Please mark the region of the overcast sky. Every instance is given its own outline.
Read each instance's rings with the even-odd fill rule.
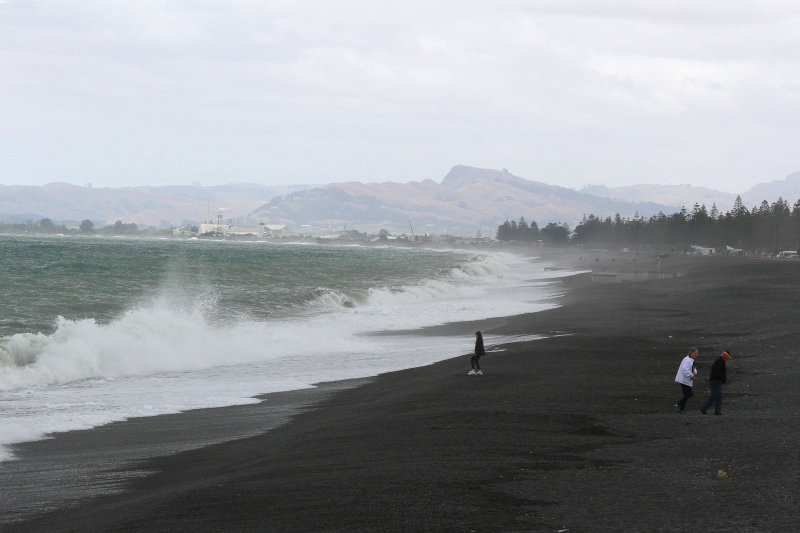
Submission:
[[[575,188],[590,184],[688,183],[739,193],[759,182],[781,179],[800,168],[800,5],[798,1],[503,0],[347,1],[202,1],[0,0],[0,185],[40,185],[55,181],[110,186],[253,183],[272,184],[439,180],[456,164],[502,169],[528,179]]]

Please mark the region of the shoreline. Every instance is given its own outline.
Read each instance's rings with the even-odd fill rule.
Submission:
[[[14,458],[0,462],[0,474],[5,482],[0,487],[0,530],[34,514],[68,507],[95,497],[125,492],[129,480],[147,475],[149,469],[143,464],[152,459],[260,434],[281,426],[303,411],[314,408],[338,391],[361,385],[373,378],[355,378],[347,380],[317,383],[308,388],[262,394],[255,397],[257,403],[187,410],[177,413],[132,418],[87,429],[53,433],[44,439],[10,445]]]
[[[500,334],[546,334],[547,338],[510,344],[481,360],[487,375],[467,378],[468,357],[463,356],[420,367],[380,375],[354,387],[335,390],[279,427],[256,435],[140,462],[136,467],[151,474],[129,478],[130,492],[98,498],[6,527],[9,531],[136,530],[250,531],[255,530],[298,531],[488,530],[493,531],[677,531],[691,527],[711,531],[791,530],[800,517],[797,489],[800,455],[795,445],[800,426],[791,409],[799,370],[795,367],[800,266],[741,258],[685,258],[666,258],[685,274],[671,279],[595,284],[587,273],[560,280],[568,286],[558,308],[500,320],[485,331]],[[732,351],[723,417],[704,417],[696,410],[707,394],[700,386],[682,416],[671,407],[680,395],[673,375],[686,349],[699,346],[698,367],[702,377],[722,348]],[[615,269],[639,268],[616,259]],[[781,405],[770,397],[780,390]],[[474,331],[475,323],[456,326]]]
[[[204,401],[200,399],[193,398],[189,401],[181,402],[182,401],[174,402],[169,401],[160,403],[156,402],[154,406],[147,405],[147,409],[128,409],[123,405],[117,405],[117,409],[107,409],[103,405],[96,411],[104,413],[93,418],[94,413],[82,413],[86,416],[81,417],[75,416],[74,411],[70,413],[72,420],[77,420],[80,422],[76,424],[71,421],[64,423],[58,420],[44,424],[34,424],[35,420],[29,425],[36,427],[36,431],[30,431],[27,423],[30,419],[22,416],[16,424],[23,429],[18,429],[16,426],[9,429],[6,434],[6,438],[2,440],[3,443],[0,455],[4,459],[8,456],[4,453],[6,449],[11,450],[15,446],[28,442],[21,439],[29,439],[44,440],[49,439],[53,435],[86,428],[90,425],[105,425],[120,421],[124,421],[123,417],[156,416],[174,413],[176,409],[190,410],[195,409],[202,409],[204,405],[210,405],[225,406],[224,402],[234,402],[238,400],[242,402],[248,402],[250,397],[257,397],[262,391],[269,390],[280,390],[294,386],[304,386],[313,387],[322,382],[351,378],[356,378],[401,367],[405,364],[410,365],[421,364],[434,360],[438,357],[454,357],[452,347],[449,346],[444,349],[437,348],[428,350],[430,357],[426,359],[418,358],[422,361],[405,361],[400,357],[394,357],[388,358],[389,364],[379,365],[375,368],[359,369],[353,372],[331,372],[327,373],[317,372],[311,372],[306,375],[303,371],[304,377],[300,380],[294,380],[293,375],[289,374],[287,380],[291,382],[287,384],[277,379],[278,384],[270,387],[264,386],[263,380],[259,379],[254,381],[255,385],[247,390],[245,395],[241,395],[241,389],[235,391],[230,395],[234,398],[224,397],[219,401]],[[381,330],[381,328],[389,328],[393,326],[397,320],[397,317],[391,317],[395,320],[386,321],[386,318],[381,319],[381,312],[374,312],[371,308],[367,308],[363,311],[359,309],[362,299],[366,299],[361,290],[352,291],[355,296],[344,293],[335,294],[337,295],[330,300],[335,300],[339,297],[346,299],[344,303],[339,302],[329,302],[325,301],[323,305],[331,305],[338,303],[341,307],[334,305],[334,307],[339,309],[338,314],[346,316],[349,315],[355,317],[351,322],[355,325],[346,324],[345,334],[353,333],[352,338],[357,342],[364,344],[363,339],[371,336],[382,337],[388,337],[411,334],[419,336],[424,331],[418,327],[422,324],[435,323],[441,313],[429,316],[425,315],[423,319],[413,320],[402,325],[409,329],[403,330],[391,331]],[[112,330],[111,325],[114,328],[113,333],[120,333],[124,334],[127,332],[120,332],[120,324],[125,327],[124,319],[131,310],[139,311],[142,307],[147,311],[152,311],[155,304],[150,304],[146,305],[137,303],[129,304],[130,309],[120,314],[120,316],[107,319],[96,319],[98,328]],[[35,329],[27,330],[21,329],[17,330],[13,330],[7,333],[8,337],[13,339],[14,336],[18,334],[25,338],[31,337],[35,338],[36,335],[45,335],[48,340],[55,339],[61,324],[58,320],[52,320],[52,329],[34,330]],[[34,391],[37,381],[30,377],[34,372],[35,368],[32,369],[19,367],[21,370],[12,365],[11,370],[13,373],[16,369],[20,374],[24,374],[23,378],[11,379],[7,380],[12,384],[10,391],[18,390],[25,394],[24,389],[31,382]],[[153,368],[159,368],[159,365],[149,365],[139,366],[133,365],[134,368],[124,368],[120,371],[122,380],[139,375],[146,376],[150,375],[149,372],[154,372]],[[80,381],[81,376],[91,381],[94,377],[99,377],[101,381],[105,379],[105,371],[110,376],[116,375],[112,367],[111,371],[95,370],[93,369],[84,373],[76,373],[77,377],[72,375],[63,379]],[[291,348],[294,343],[286,340],[287,339],[297,338],[301,339],[305,338],[307,327],[303,326],[296,332],[297,336],[284,334],[284,341]],[[264,361],[263,356],[259,351],[255,355],[251,355],[246,359],[241,359],[246,363],[253,363],[257,364]],[[218,366],[227,358],[218,356],[202,363],[214,369],[214,365]],[[184,364],[182,361],[178,364],[169,366],[168,372],[183,373],[181,369]],[[492,314],[495,309],[480,309],[475,313],[469,313],[468,318],[475,316],[480,316],[481,313]],[[370,323],[370,327],[363,326],[364,316],[377,316],[378,320]],[[47,375],[46,370],[41,372],[45,374],[40,380],[41,382],[48,383],[47,379],[52,379],[57,385],[58,381],[55,377]],[[365,355],[380,353],[380,348],[372,347],[365,348]],[[74,323],[79,324],[83,318],[72,316],[65,321],[71,325]],[[296,350],[290,356],[300,357],[307,356],[307,351],[301,349],[300,351]],[[283,358],[287,359],[285,351],[280,351],[280,349],[275,349],[276,358]],[[454,283],[452,279],[448,279],[445,275],[445,284],[449,284],[455,287],[458,280]],[[409,348],[404,341],[399,341],[400,347],[398,351]],[[80,360],[75,363],[84,365],[78,368],[91,367],[91,363],[86,363]],[[404,316],[415,316],[415,312],[407,312],[400,315],[400,322]],[[482,284],[482,286],[489,286],[489,282],[482,280],[478,275],[474,275]],[[436,290],[430,289],[422,285],[424,289],[428,289],[431,293],[440,294],[438,286]],[[268,379],[275,376],[282,377],[270,370],[267,376]],[[140,334],[145,338],[151,337],[146,329]],[[31,351],[36,354],[36,346],[29,347],[24,348]],[[82,404],[83,397],[78,397],[75,403],[78,405]],[[355,298],[356,304],[351,305],[347,298]],[[419,299],[423,300],[431,296],[424,293]],[[177,344],[183,341],[179,338],[170,340]],[[181,354],[185,358],[194,357],[194,354]],[[458,344],[461,340],[455,339],[456,350],[460,348]],[[235,380],[229,379],[220,382],[235,383]],[[520,260],[518,255],[517,262],[524,265],[524,260]],[[414,285],[419,283],[415,281],[409,287],[416,289]],[[339,367],[336,364],[326,365],[332,368]],[[345,313],[341,313],[342,308],[354,308],[352,309],[347,309]],[[433,281],[437,281],[435,276],[425,282]],[[282,326],[282,322],[278,321],[275,327]],[[326,348],[325,342],[316,343]],[[453,268],[449,263],[445,271]],[[324,295],[315,297],[323,301]],[[240,364],[238,360],[231,365],[234,366]],[[35,398],[39,396],[35,391],[32,397]],[[365,331],[362,332],[357,329],[362,326]],[[218,349],[216,353],[223,353],[223,349]],[[346,344],[347,348],[340,348],[344,351],[351,346]],[[408,290],[407,287],[402,287],[401,291]],[[29,408],[26,413],[35,412]],[[379,301],[380,305],[386,305],[383,301]],[[456,316],[451,318],[458,319],[458,313],[455,313]],[[119,396],[115,391],[111,396]],[[145,403],[150,403],[150,399],[145,399]],[[383,353],[392,353],[387,350],[383,350]],[[97,340],[92,339],[89,346]],[[193,316],[191,322],[197,322]],[[408,350],[410,356],[414,351]],[[267,353],[268,358],[273,354]],[[389,305],[396,305],[393,301]],[[267,326],[274,326],[271,322]],[[116,382],[115,377],[110,380]],[[187,367],[191,367],[191,364],[186,364]],[[429,342],[422,340],[423,344]],[[115,390],[118,385],[114,383]],[[395,292],[394,287],[392,287],[392,292]],[[272,339],[267,339],[268,344]],[[380,290],[380,284],[376,287]],[[154,347],[154,350],[162,348]],[[65,404],[70,400],[64,400]],[[460,260],[455,263],[461,264]],[[97,357],[104,358],[97,354]],[[120,358],[125,358],[123,354]],[[198,386],[197,390],[202,390]],[[64,412],[70,412],[65,409]],[[29,365],[34,367],[37,365]],[[16,378],[15,374],[12,378]],[[203,328],[207,330],[210,328]],[[314,347],[309,346],[310,349]]]
[[[339,391],[359,386],[375,379],[375,375],[341,380],[312,383],[308,388],[255,395],[257,403],[194,409],[179,412],[131,418],[112,422],[95,427],[53,433],[40,440],[21,442],[8,445],[13,457],[0,463],[0,474],[6,482],[0,488],[0,528],[21,522],[32,516],[80,504],[93,498],[124,493],[129,482],[149,474],[147,462],[191,450],[255,436],[283,425],[302,412],[315,408]],[[426,335],[465,336],[464,348],[469,349],[474,326],[490,324],[503,325],[509,317],[467,322],[455,322],[412,330],[375,332],[371,335]],[[461,358],[459,354],[449,359]]]

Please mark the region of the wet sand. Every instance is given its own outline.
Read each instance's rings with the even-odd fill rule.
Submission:
[[[386,374],[364,382],[325,389],[316,396],[284,397],[283,424],[240,439],[162,456],[153,449],[134,461],[114,462],[114,472],[124,483],[110,494],[86,499],[2,528],[6,531],[565,531],[792,531],[800,524],[800,418],[794,414],[798,393],[800,262],[728,257],[689,257],[671,253],[667,258],[615,256],[589,252],[564,258],[564,265],[582,265],[604,273],[658,271],[676,275],[648,281],[593,280],[589,272],[561,280],[565,292],[558,309],[475,324],[455,324],[429,330],[465,334],[465,356],[424,367]],[[60,450],[93,458],[87,443],[104,450],[157,435],[165,416],[117,424],[114,438],[101,428],[20,447],[21,462],[43,460]],[[481,359],[485,376],[467,376],[471,332],[479,328],[489,333],[550,335],[542,340],[512,344]],[[709,392],[703,382],[715,357],[724,349],[732,351],[722,416],[703,416],[698,408]],[[700,383],[683,416],[673,409],[681,391],[673,380],[680,360],[692,345],[699,348]],[[199,434],[232,416],[246,421],[270,416],[269,397],[258,410],[252,406],[203,411],[204,423],[189,423],[186,431]],[[174,415],[184,421],[199,414]]]

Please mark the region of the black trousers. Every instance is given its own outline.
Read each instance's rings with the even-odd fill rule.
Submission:
[[[681,399],[677,404],[680,410],[680,411],[684,411],[686,402],[693,394],[693,389],[691,386],[680,384],[683,393],[683,397]]]
[[[478,361],[481,356],[477,355],[474,355],[470,360],[472,368],[476,370],[480,370],[480,366]]]

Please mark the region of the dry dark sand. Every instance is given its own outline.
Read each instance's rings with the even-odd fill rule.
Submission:
[[[548,334],[551,338],[514,344],[482,358],[485,376],[467,376],[468,355],[421,368],[383,375],[354,387],[329,387],[320,405],[300,411],[288,423],[257,435],[140,462],[124,470],[153,472],[128,479],[128,491],[90,499],[4,528],[8,531],[639,531],[796,531],[800,526],[800,419],[797,415],[800,336],[800,262],[739,258],[697,258],[672,254],[659,267],[683,275],[671,279],[615,283],[592,282],[589,273],[565,279],[562,307],[543,313],[446,327],[465,335],[465,354],[477,326],[492,333]],[[690,346],[698,346],[701,378],[722,349],[731,350],[723,416],[703,416],[698,409],[708,390],[701,383],[682,416],[672,408],[681,391],[673,381],[680,360]],[[73,435],[89,435],[70,452],[86,458],[86,441],[101,447],[110,439],[102,429],[66,434],[46,443],[20,447],[21,463],[34,464],[68,445]],[[587,251],[579,259],[596,271],[656,270],[654,258],[612,258]],[[167,417],[114,425],[122,442],[149,440]],[[200,419],[205,425],[241,413],[242,423],[268,415],[272,396],[259,406],[206,411]],[[322,397],[302,396],[276,401],[298,406]],[[188,425],[187,432],[203,434],[205,426]]]

